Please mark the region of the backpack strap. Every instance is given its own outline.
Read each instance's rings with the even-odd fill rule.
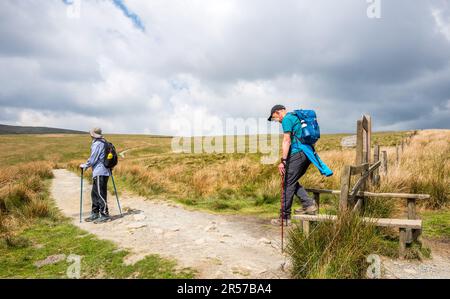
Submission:
[[[297,117],[298,121],[298,122],[295,126],[299,125],[301,126],[301,121],[300,117],[297,115],[298,114],[294,112],[290,112],[293,114]],[[295,130],[292,130],[291,135],[292,136],[294,136],[297,140],[298,142],[303,143],[300,141],[300,137],[296,136],[293,132]],[[301,128],[300,129],[300,134],[301,132]]]
[[[104,144],[110,143],[106,140],[107,139],[101,138],[95,140],[98,141]]]

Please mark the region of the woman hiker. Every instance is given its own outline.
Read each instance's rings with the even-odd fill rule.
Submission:
[[[84,220],[87,222],[102,223],[110,220],[107,202],[107,186],[110,174],[110,170],[106,168],[103,162],[105,158],[105,140],[103,137],[101,128],[93,128],[89,133],[92,138],[91,153],[90,157],[86,163],[79,166],[84,171],[91,167],[93,171],[93,185],[91,194],[92,202],[92,207],[91,216]]]

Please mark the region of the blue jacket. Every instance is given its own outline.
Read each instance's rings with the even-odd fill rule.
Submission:
[[[84,164],[85,168],[87,168],[92,167],[93,171],[93,177],[102,176],[110,176],[110,171],[104,166],[103,162],[105,157],[104,148],[104,143],[99,139],[94,139],[91,146],[91,154],[86,164]]]
[[[312,163],[315,165],[322,175],[324,175],[327,177],[332,176],[333,174],[332,170],[323,162],[315,151],[312,146],[303,144],[299,144],[301,149]]]

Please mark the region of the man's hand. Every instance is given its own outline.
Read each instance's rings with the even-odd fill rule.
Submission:
[[[280,175],[284,176],[285,174],[285,162],[284,164],[283,162],[279,164],[278,167],[278,168]]]
[[[79,166],[82,170],[86,170],[87,168],[85,164],[80,164],[80,166]]]

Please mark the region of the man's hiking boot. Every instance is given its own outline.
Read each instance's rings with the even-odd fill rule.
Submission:
[[[99,214],[96,214],[92,213],[90,217],[84,219],[85,222],[92,222],[96,220],[100,217]]]
[[[109,215],[99,215],[101,216],[97,218],[94,222],[95,224],[104,223],[105,223],[111,220],[111,219]]]
[[[318,211],[317,205],[316,204],[312,204],[314,205],[309,206],[306,208],[298,209],[294,210],[294,213],[298,215],[302,215],[300,214],[307,215],[316,215]]]
[[[271,224],[275,226],[281,226],[281,218],[271,219]],[[291,226],[292,224],[291,220],[290,219],[286,219],[283,221],[283,225],[286,226]]]

